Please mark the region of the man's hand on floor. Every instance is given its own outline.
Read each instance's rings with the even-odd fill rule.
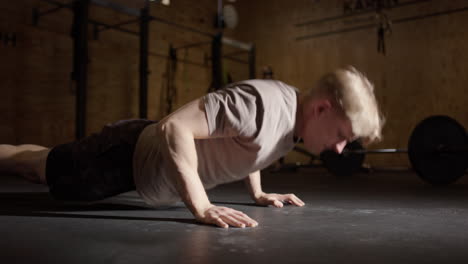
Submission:
[[[284,203],[287,203],[298,206],[304,206],[305,204],[304,202],[295,195],[293,194],[286,194],[266,193],[262,193],[262,194],[258,196],[255,200],[256,204],[265,206],[272,205],[279,208],[282,208]]]
[[[204,211],[206,212],[201,215],[196,216],[197,221],[207,224],[213,224],[223,228],[227,228],[230,226],[243,228],[246,227],[254,227],[259,224],[254,220],[242,212],[226,207],[222,207],[213,205]]]

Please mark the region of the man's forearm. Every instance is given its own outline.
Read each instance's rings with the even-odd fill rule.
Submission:
[[[251,197],[255,200],[259,198],[263,193],[261,185],[261,176],[260,171],[255,171],[255,172],[248,174],[250,175],[244,179],[245,183]]]
[[[168,171],[175,181],[177,190],[181,198],[186,205],[195,217],[201,216],[205,210],[211,206],[211,205],[203,185],[197,171],[198,162],[197,161],[197,155],[193,135],[185,131],[182,127],[170,123],[162,125],[161,130],[163,139],[162,146],[162,150],[167,152],[165,156],[169,158],[166,160],[168,167]]]

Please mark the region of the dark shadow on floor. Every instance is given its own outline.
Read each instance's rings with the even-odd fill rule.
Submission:
[[[42,217],[76,218],[83,219],[128,220],[154,221],[163,222],[175,222],[187,224],[198,224],[194,219],[168,218],[140,217],[103,215],[97,215],[70,213],[63,212],[80,212],[119,211],[131,211],[154,210],[156,209],[141,205],[125,204],[125,198],[114,198],[117,202],[101,202],[90,203],[68,202],[62,202],[53,200],[49,194],[44,192],[20,192],[18,193],[0,193],[0,215],[5,216],[19,216]],[[164,209],[171,210],[171,206]],[[174,210],[178,209],[176,206]]]
[[[186,224],[194,224],[201,225],[193,219],[171,218],[165,218],[143,217],[117,216],[99,215],[72,214],[66,213],[41,212],[36,212],[14,211],[5,212],[1,209],[0,215],[17,216],[39,217],[56,218],[62,218],[85,219],[93,219],[116,220],[129,220],[133,221],[136,220],[141,221],[164,222],[176,222]]]
[[[211,201],[212,204],[219,205],[240,205],[244,206],[259,207],[266,207],[264,206],[258,205],[252,202],[250,203],[235,202],[219,201]]]
[[[119,199],[123,203],[109,202],[104,200],[96,202],[63,202],[54,200],[48,193],[42,192],[17,192],[15,193],[9,192],[7,193],[0,193],[0,210],[4,210],[6,208],[19,208],[36,210],[41,211],[100,211],[123,210],[151,210],[152,208],[143,205],[133,204],[126,204],[126,199]]]
[[[235,202],[231,202],[217,201],[213,201],[210,203],[221,206],[224,205],[236,205],[243,206],[256,207],[265,208],[269,206],[258,205],[253,202],[249,203]],[[294,206],[291,204],[287,203],[283,203],[285,207],[286,206]]]

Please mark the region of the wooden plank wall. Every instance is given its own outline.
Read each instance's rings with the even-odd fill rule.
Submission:
[[[393,25],[393,34],[386,38],[387,56],[377,53],[377,41],[375,28],[302,41],[296,41],[296,37],[358,25],[359,20],[372,21],[372,14],[304,27],[296,27],[295,23],[343,14],[343,0],[321,1],[299,0],[292,1],[272,0],[258,0],[256,1],[239,1],[238,6],[240,17],[240,23],[235,36],[241,40],[248,40],[256,42],[258,50],[258,66],[272,65],[277,78],[303,89],[310,87],[322,74],[344,65],[354,65],[366,74],[375,85],[377,96],[387,120],[384,130],[384,141],[369,147],[376,148],[405,148],[410,134],[415,125],[426,116],[440,114],[452,116],[468,128],[468,91],[467,87],[468,75],[468,54],[465,49],[468,45],[468,11],[407,22]],[[467,1],[440,1],[434,0],[418,5],[396,8],[388,12],[388,16],[393,19],[439,12],[468,6]],[[408,166],[407,155],[378,155],[367,159],[373,166]],[[290,160],[308,160],[296,155],[289,155]]]
[[[0,142],[12,144],[32,143],[50,146],[74,140],[75,104],[74,87],[70,79],[72,60],[72,41],[70,34],[72,19],[72,11],[65,9],[41,18],[38,27],[33,26],[31,15],[33,7],[39,7],[42,11],[51,8],[49,4],[36,0],[21,0],[17,1],[0,1],[0,32],[15,33],[17,37],[16,46],[0,44],[0,87],[1,91],[0,104]],[[123,119],[138,117],[138,92],[139,40],[137,36],[130,35],[112,30],[101,32],[97,40],[93,39],[92,27],[89,26],[90,40],[89,77],[87,119],[87,134],[99,131],[104,124]],[[156,22],[151,22],[150,27],[149,95],[148,102],[149,106],[148,113],[150,119],[161,119],[165,114],[166,57],[171,43],[174,47],[201,41],[211,41],[211,39]],[[201,65],[178,63],[176,76],[177,98],[174,104],[174,109],[206,93],[211,81],[211,67],[206,58],[210,57],[210,44],[202,47],[179,51],[178,58],[192,61]],[[181,0],[173,1],[169,7],[151,3],[151,15],[207,32],[214,33],[214,18],[216,11],[216,1],[208,0],[195,1]],[[133,18],[108,9],[91,5],[90,16],[95,20],[110,24],[116,24]],[[234,71],[243,71],[247,66],[234,63],[230,68]],[[138,31],[138,23],[124,27],[130,30]],[[119,2],[133,8],[140,6],[136,2],[132,5],[125,1]]]
[[[390,147],[405,148],[410,134],[417,122],[429,115],[444,114],[454,117],[467,127],[468,123],[467,98],[465,85],[468,77],[466,63],[468,55],[464,51],[468,41],[467,33],[468,13],[463,12],[429,18],[393,25],[393,34],[387,37],[387,52],[385,56],[376,52],[376,29],[370,29],[296,42],[296,37],[312,33],[339,29],[372,20],[369,15],[306,27],[293,26],[303,21],[342,14],[342,1],[278,0],[238,1],[234,4],[238,9],[240,19],[238,28],[225,33],[242,41],[257,43],[257,76],[262,65],[271,65],[277,78],[305,90],[323,74],[340,66],[353,65],[368,75],[375,85],[377,96],[387,120],[384,132],[384,140],[372,147]],[[51,146],[74,139],[74,92],[70,77],[72,53],[72,41],[70,37],[71,11],[63,10],[43,18],[37,28],[31,25],[31,11],[33,7],[48,8],[48,4],[36,0],[2,1],[0,5],[0,33],[17,33],[17,46],[0,44],[0,142],[14,144],[33,143]],[[115,31],[101,32],[98,40],[90,40],[90,66],[88,95],[87,134],[98,131],[106,123],[138,116],[138,38]],[[176,46],[207,40],[206,38],[159,23],[151,23],[150,62],[149,119],[159,119],[165,115],[165,86],[166,58],[169,44]],[[178,57],[197,62],[203,66],[179,63],[176,78],[178,96],[174,108],[204,94],[211,83],[211,71],[208,64],[203,65],[211,53],[208,47],[179,51]],[[217,2],[210,0],[194,1],[180,0],[172,2],[170,7],[158,6],[152,9],[152,15],[213,33],[213,22]],[[464,7],[468,4],[464,0],[444,1],[433,0],[417,5],[393,9],[387,13],[391,19],[420,15]],[[378,166],[408,166],[406,155],[375,155],[367,161]],[[126,21],[129,17],[110,10],[93,6],[90,11],[94,19],[111,23]],[[224,65],[235,81],[248,78],[248,66],[225,60]],[[298,155],[288,155],[290,161],[308,160]],[[131,25],[127,29],[138,30],[137,25]]]

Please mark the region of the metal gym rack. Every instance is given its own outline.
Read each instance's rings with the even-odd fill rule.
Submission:
[[[72,80],[76,82],[76,97],[75,136],[77,140],[85,136],[86,126],[87,85],[88,79],[88,24],[93,24],[93,35],[96,40],[100,32],[107,30],[114,30],[133,35],[138,36],[140,41],[139,56],[139,118],[147,118],[148,84],[148,66],[150,22],[153,21],[176,27],[182,30],[188,31],[211,39],[212,51],[211,57],[212,65],[212,89],[216,90],[223,85],[223,73],[221,59],[225,58],[249,65],[249,78],[255,78],[255,62],[256,52],[255,47],[252,43],[247,43],[224,37],[222,33],[212,33],[206,32],[157,17],[150,15],[150,2],[146,0],[143,8],[139,9],[129,7],[105,0],[74,0],[68,3],[65,3],[54,0],[41,0],[55,7],[42,11],[37,8],[33,9],[32,16],[33,24],[37,26],[41,17],[54,13],[61,9],[66,8],[72,10],[73,14],[73,24],[71,33],[73,40],[73,63]],[[117,12],[136,17],[130,20],[114,24],[108,24],[89,18],[89,12],[90,4],[111,9]],[[238,54],[238,52],[223,56],[222,49],[223,44],[239,49],[243,52],[248,52],[249,58],[247,62],[231,57]],[[133,23],[139,23],[139,32],[132,31],[121,27]],[[190,45],[195,46],[199,43]]]

